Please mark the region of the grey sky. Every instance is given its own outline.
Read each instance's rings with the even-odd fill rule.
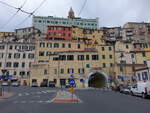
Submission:
[[[99,17],[100,20],[99,23],[101,27],[108,26],[112,27],[113,26],[121,26],[127,22],[132,21],[143,22],[141,21],[150,22],[150,17],[149,13],[150,7],[150,0],[88,0],[88,1],[85,7],[80,16],[84,18],[94,18]],[[74,11],[77,17],[84,2],[84,0],[47,0],[43,5],[35,14],[35,15],[48,16],[67,17],[68,9],[72,6]],[[9,24],[2,29],[1,28],[0,31],[12,31],[16,28],[31,26],[31,22],[32,18],[30,18],[22,24],[18,26],[17,26],[22,20],[28,16],[27,14],[24,14],[20,12],[9,22]],[[2,4],[0,4],[0,15],[1,13],[0,20],[0,28],[4,25],[7,21],[17,10],[6,6]],[[41,0],[28,0],[23,8],[23,9],[27,11],[31,12],[43,1]],[[25,0],[0,0],[14,6],[19,7],[22,5]]]

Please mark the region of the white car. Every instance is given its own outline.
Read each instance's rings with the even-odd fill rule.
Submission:
[[[16,87],[20,85],[19,82],[12,82],[11,84],[12,86],[16,86]]]
[[[141,97],[146,98],[149,96],[150,96],[150,82],[138,82],[138,83],[131,87],[131,95],[143,96]]]
[[[10,84],[6,81],[3,81],[2,84],[2,86],[8,86]]]

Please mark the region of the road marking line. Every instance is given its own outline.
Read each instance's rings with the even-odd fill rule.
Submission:
[[[29,101],[29,103],[34,103],[36,101]]]
[[[25,93],[26,96],[30,95],[28,94],[30,93]]]
[[[27,102],[25,101],[21,101],[22,104],[23,102],[23,104]]]
[[[48,93],[46,91],[42,91],[42,93]]]
[[[21,92],[20,94],[19,92],[18,96],[22,96]]]
[[[12,102],[15,104],[16,104],[19,102],[17,101]]]
[[[42,94],[42,92],[37,92],[37,94]]]

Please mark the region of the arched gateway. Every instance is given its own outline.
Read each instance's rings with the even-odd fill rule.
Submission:
[[[89,73],[88,78],[85,82],[85,86],[88,87],[92,87],[99,88],[108,87],[108,75],[102,70],[93,70]]]

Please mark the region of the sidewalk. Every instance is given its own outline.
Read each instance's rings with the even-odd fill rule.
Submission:
[[[59,103],[77,103],[82,101],[74,94],[72,98],[72,96],[70,92],[66,91],[58,91],[56,97],[50,102]]]
[[[0,95],[0,99],[7,99],[13,96],[13,93],[4,92],[3,92],[1,97]]]

